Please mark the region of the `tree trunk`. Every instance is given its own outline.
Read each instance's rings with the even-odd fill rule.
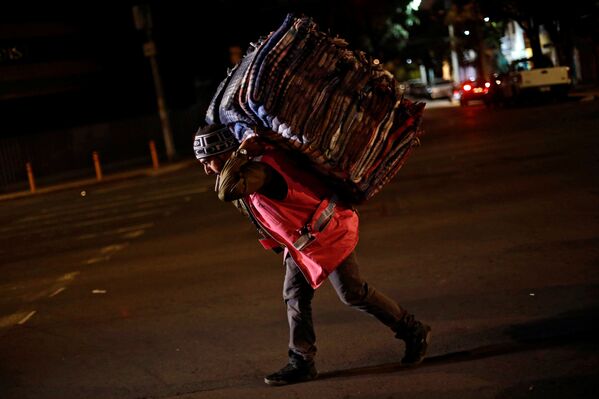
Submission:
[[[568,66],[572,67],[573,61],[572,57],[573,43],[571,38],[572,33],[568,25],[557,22],[549,23],[544,25],[555,48],[557,55],[559,66]]]
[[[532,51],[532,60],[535,68],[542,67],[546,65],[545,57],[542,52],[540,41],[539,33],[539,24],[531,17],[524,21],[520,20],[518,22],[524,31],[529,41],[530,46]]]
[[[533,63],[535,68],[542,67],[546,66],[545,58],[543,54],[542,49],[540,42],[539,31],[539,26],[537,22],[532,18],[530,18],[530,31],[526,32],[529,37],[531,47],[533,54]]]

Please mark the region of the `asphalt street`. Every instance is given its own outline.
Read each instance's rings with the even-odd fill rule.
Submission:
[[[476,105],[469,107],[430,107],[425,114],[423,141],[394,180],[378,196],[360,207],[361,235],[357,251],[366,280],[433,326],[433,342],[427,359],[417,368],[405,369],[399,366],[403,345],[379,322],[341,304],[328,283],[318,289],[314,301],[320,379],[309,383],[276,388],[265,386],[262,377],[285,365],[288,334],[281,287],[284,270],[279,256],[260,249],[253,226],[229,204],[219,202],[213,191],[213,180],[199,166],[153,177],[143,177],[0,202],[0,395],[1,399],[90,398],[481,398],[595,398],[599,389],[599,363],[596,320],[599,315],[599,100],[496,109]]]

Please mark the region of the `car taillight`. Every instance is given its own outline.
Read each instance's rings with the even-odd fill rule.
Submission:
[[[472,86],[470,84],[466,84],[463,86],[463,90],[465,91],[469,91],[472,90]]]

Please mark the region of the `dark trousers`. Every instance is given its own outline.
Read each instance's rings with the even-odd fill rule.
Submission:
[[[356,256],[353,251],[328,278],[341,301],[347,305],[372,315],[393,330],[400,322],[406,312],[393,300],[381,293],[364,281],[360,275]],[[287,307],[287,313],[290,331],[289,349],[309,361],[312,360],[317,350],[315,344],[316,339],[313,324],[311,302],[314,295],[314,290],[306,280],[293,259],[288,255],[285,259],[286,271],[283,292],[283,297]]]

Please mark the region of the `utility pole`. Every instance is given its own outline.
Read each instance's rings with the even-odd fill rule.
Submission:
[[[152,37],[152,30],[153,26],[150,6],[145,4],[141,5],[133,6],[133,17],[136,28],[141,31],[145,31],[147,40],[143,45],[144,55],[149,59],[152,71],[156,95],[159,114],[168,161],[173,160],[176,155],[168,112],[164,96],[163,88],[156,56],[157,52],[155,43]]]
[[[461,80],[460,78],[459,65],[458,57],[456,49],[456,41],[453,24],[450,23],[448,26],[449,42],[450,44],[451,60],[452,78],[455,84],[459,84]],[[446,11],[449,11],[451,7],[451,0],[445,0],[444,6]]]
[[[481,14],[478,6],[477,5],[475,15],[474,28],[477,50],[477,61],[478,77],[482,79],[488,79],[489,75],[489,71],[486,53],[486,46],[484,40],[484,36],[482,24],[483,18]]]
[[[454,28],[452,24],[449,24],[448,28],[449,34],[450,47],[451,55],[451,60],[452,78],[455,84],[459,84],[461,80],[460,78],[458,57],[456,49],[456,41],[454,32]]]

